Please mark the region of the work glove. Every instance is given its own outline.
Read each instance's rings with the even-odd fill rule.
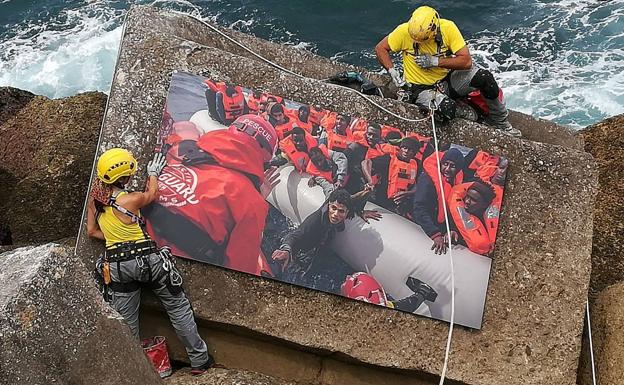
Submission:
[[[405,82],[399,71],[395,68],[393,67],[389,69],[388,70],[388,71],[395,85],[399,88],[401,88],[404,84],[405,86]]]
[[[433,67],[438,67],[439,63],[439,58],[435,56],[429,55],[415,55],[414,59],[417,65],[422,68],[425,69]]]
[[[160,153],[156,153],[153,159],[148,163],[147,168],[147,172],[149,176],[153,176],[158,177],[166,165],[166,159],[164,155]]]

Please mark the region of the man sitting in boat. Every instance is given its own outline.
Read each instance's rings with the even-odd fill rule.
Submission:
[[[354,194],[362,190],[364,186],[363,173],[361,167],[362,161],[366,159],[372,159],[385,154],[381,142],[381,126],[375,123],[369,123],[365,133],[357,133],[354,138],[354,142],[349,144],[345,153],[347,157],[349,165],[349,173],[350,177],[347,185],[347,189]]]
[[[305,171],[312,176],[307,184],[311,187],[318,185],[322,188],[326,199],[336,188],[344,188],[347,178],[348,161],[346,157],[343,153],[336,151],[328,150],[324,144],[318,147],[314,147],[309,150],[309,154],[310,160]]]
[[[351,196],[345,189],[338,189],[331,192],[326,202],[325,201],[321,207],[306,218],[299,227],[285,236],[281,246],[272,253],[272,260],[282,263],[282,271],[302,277],[308,272],[314,269],[318,269],[323,259],[323,255],[330,253],[329,246],[337,233],[344,231],[346,218],[353,218],[354,214]]]
[[[498,209],[491,205],[496,195],[494,189],[489,185],[480,181],[460,184],[452,188],[449,200],[449,211],[455,226],[459,233],[459,242],[466,245],[470,250],[478,254],[487,255],[493,251],[498,223]]]
[[[295,126],[290,132],[291,134],[287,137],[279,142],[279,148],[281,153],[273,158],[269,164],[273,166],[280,166],[290,162],[302,174],[306,169],[310,159],[308,153],[310,149],[318,145],[316,140],[302,128]]]
[[[372,159],[366,159],[362,161],[362,169],[364,177],[367,183],[365,187],[373,190],[374,196],[372,200],[379,205],[402,215],[406,214],[410,211],[412,200],[415,190],[411,188],[415,185],[419,170],[418,163],[414,158],[421,146],[420,142],[416,139],[411,137],[407,137],[401,140],[398,150],[395,146],[391,146],[392,152]]]
[[[351,120],[350,116],[343,114],[338,114],[332,122],[331,118],[324,122],[327,126],[324,127],[325,131],[321,134],[320,143],[325,143],[329,150],[344,152],[347,149],[348,145],[354,142],[353,136],[349,127]]]
[[[416,184],[413,203],[412,218],[414,222],[420,225],[423,230],[433,241],[432,249],[437,254],[447,253],[447,236],[457,241],[457,233],[453,231],[447,235],[444,208],[444,201],[442,197],[442,191],[444,191],[444,197],[448,200],[452,187],[463,182],[464,156],[457,148],[451,148],[439,154],[442,183],[441,189],[438,176],[437,159],[435,152],[423,161],[423,172],[419,177]]]

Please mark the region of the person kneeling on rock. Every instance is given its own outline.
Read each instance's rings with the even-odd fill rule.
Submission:
[[[119,314],[123,316],[135,338],[139,339],[139,311],[141,287],[148,287],[158,296],[166,310],[177,334],[185,347],[192,366],[191,373],[196,375],[203,373],[215,363],[208,351],[207,346],[198,333],[191,305],[181,287],[182,279],[174,266],[169,250],[165,248],[159,250],[144,228],[144,222],[139,210],[158,199],[158,176],[166,164],[163,154],[156,154],[146,168],[149,176],[146,190],[142,192],[129,192],[123,189],[137,170],[137,162],[129,151],[119,148],[113,148],[103,153],[97,163],[97,179],[92,188],[88,203],[87,228],[88,236],[106,241],[106,250],[103,257],[97,262],[96,267],[104,282],[105,297]]]

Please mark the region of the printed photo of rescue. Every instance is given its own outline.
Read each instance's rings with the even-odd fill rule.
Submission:
[[[156,150],[165,155],[167,164],[158,180],[160,199],[142,211],[147,220],[147,230],[159,246],[169,246],[174,255],[440,320],[451,321],[451,281],[448,242],[451,238],[455,285],[455,323],[472,328],[481,328],[488,281],[509,160],[501,156],[453,144],[440,144],[437,155],[431,138],[330,110],[214,79],[177,71],[173,73]],[[445,197],[450,233],[447,229],[442,193]],[[442,184],[438,180],[438,157]]]

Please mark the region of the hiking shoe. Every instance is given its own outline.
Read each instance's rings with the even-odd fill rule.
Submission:
[[[523,136],[522,135],[521,131],[515,128],[507,121],[505,121],[504,124],[500,125],[495,128],[502,132],[513,137],[519,138]]]
[[[209,354],[208,355],[208,361],[200,366],[191,368],[191,374],[195,376],[204,374],[205,373],[215,364],[214,358]]]
[[[462,118],[471,121],[475,122],[478,121],[478,115],[474,108],[464,103],[457,103],[455,115],[456,118]]]

